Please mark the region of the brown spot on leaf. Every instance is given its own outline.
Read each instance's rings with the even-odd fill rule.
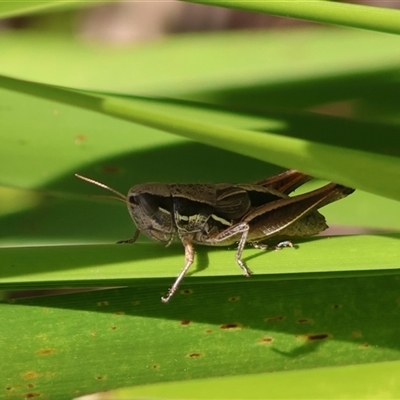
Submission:
[[[188,325],[192,322],[189,320],[181,320],[180,323],[182,325]]]
[[[96,337],[96,333],[95,332],[91,332],[90,334],[92,337]]]
[[[35,385],[31,383],[30,383],[26,386],[31,389],[35,387]]]
[[[340,304],[333,304],[332,307],[334,309],[338,309],[342,308],[342,305]]]
[[[274,317],[269,317],[264,320],[267,322],[279,322],[281,321],[286,317],[282,316],[272,316]]]
[[[53,354],[55,353],[55,349],[49,348],[45,349],[41,349],[36,352],[36,354],[41,355],[46,355]]]
[[[271,337],[266,336],[262,338],[258,341],[261,343],[269,344],[273,342],[274,339]]]
[[[96,303],[98,304],[96,305],[101,306],[108,306],[109,304],[109,302],[107,301],[101,301]]]
[[[193,353],[189,353],[188,356],[190,358],[198,358],[202,356],[203,354],[199,352],[191,352]]]
[[[159,369],[160,367],[160,365],[158,364],[153,364],[152,367],[154,369]]]
[[[13,389],[13,387],[11,386],[7,386],[6,389],[7,390],[9,391]]]
[[[212,329],[207,329],[206,328],[205,333],[209,334],[212,333]]]
[[[25,399],[30,399],[40,397],[40,393],[28,393],[25,395]]]
[[[95,379],[98,380],[103,380],[104,378],[104,376],[102,375],[98,375],[98,377],[97,375]]]
[[[232,302],[236,302],[236,301],[240,300],[240,296],[231,296],[233,297],[229,297],[228,300],[228,301]]]
[[[370,346],[370,344],[368,343],[364,343],[360,345],[360,348],[365,349],[369,348]]]
[[[111,328],[112,330],[116,330],[118,328],[116,326],[112,326]]]
[[[37,373],[33,371],[29,371],[25,373],[22,376],[23,379],[31,379],[38,378],[40,375]]]
[[[312,319],[308,318],[299,318],[297,321],[298,324],[313,324],[314,321]]]
[[[185,295],[188,294],[192,294],[193,292],[193,290],[191,289],[182,289],[180,293]]]
[[[79,145],[85,142],[86,140],[86,136],[82,134],[80,134],[76,136],[74,141],[76,145]]]
[[[221,329],[228,330],[233,330],[242,329],[242,325],[241,324],[233,323],[227,323],[229,324],[224,324],[220,326]]]

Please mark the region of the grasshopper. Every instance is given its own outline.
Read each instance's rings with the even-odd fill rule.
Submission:
[[[246,277],[250,277],[252,273],[242,259],[242,253],[246,242],[257,248],[267,249],[268,245],[262,242],[271,238],[296,238],[314,235],[328,228],[324,216],[317,211],[320,208],[350,194],[355,190],[335,183],[330,183],[320,188],[304,194],[289,197],[290,193],[313,177],[294,170],[288,170],[280,174],[251,184],[180,184],[146,183],[136,185],[131,188],[126,196],[106,185],[89,178],[76,174],[78,178],[113,192],[127,204],[129,212],[137,227],[133,238],[118,243],[134,243],[141,232],[150,238],[170,245],[173,241],[178,240],[183,244],[185,252],[185,265],[165,296],[161,298],[162,302],[167,303],[177,290],[180,283],[194,261],[194,244],[213,246],[228,246],[238,242],[235,258],[237,263]],[[276,248],[293,245],[290,241],[286,240],[279,243]]]

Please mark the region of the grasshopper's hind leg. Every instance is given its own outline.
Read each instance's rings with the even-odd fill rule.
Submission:
[[[275,244],[275,249],[278,250],[279,250],[285,247],[289,247],[293,248],[296,246],[290,241],[286,240],[279,242],[276,246]]]
[[[286,240],[278,243],[278,244],[272,247],[275,248],[275,250],[279,250],[285,247],[289,247],[293,248],[295,247],[291,241]],[[252,246],[257,249],[266,250],[270,249],[271,247],[270,245],[264,243],[252,242]]]

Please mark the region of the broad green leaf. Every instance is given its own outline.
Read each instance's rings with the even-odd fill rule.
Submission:
[[[397,321],[399,317],[399,276],[381,276],[357,278],[288,280],[271,282],[249,281],[231,283],[220,280],[219,284],[184,285],[181,292],[167,305],[161,303],[159,297],[165,290],[164,286],[147,286],[17,300],[11,303],[0,304],[2,319],[0,380],[4,398],[23,398],[34,392],[42,398],[70,399],[79,395],[126,386],[181,380],[316,368],[399,360],[400,356]],[[308,386],[318,388],[317,382],[307,380],[307,371],[303,371]],[[348,388],[351,382],[351,374],[339,385]],[[191,389],[184,386],[182,398],[190,397]],[[377,382],[382,382],[383,369],[378,372]],[[244,387],[251,386],[251,379]],[[213,393],[213,384],[208,389]]]
[[[166,288],[171,284],[184,264],[184,253],[181,245],[174,245],[168,248],[156,243],[144,243],[139,245],[103,245],[32,247],[13,247],[0,249],[0,289],[14,290],[23,288],[64,287],[79,287],[128,285],[159,284],[161,279]],[[370,275],[398,274],[400,270],[399,258],[400,254],[399,245],[400,234],[388,234],[384,235],[356,235],[309,239],[305,242],[297,240],[298,249],[283,249],[279,251],[267,251],[247,248],[244,253],[244,259],[255,274],[251,280],[282,280]],[[200,283],[209,282],[211,277],[223,277],[223,281],[240,281],[244,279],[234,257],[235,249],[219,249],[197,246],[197,257],[186,283]],[[386,249],[383,254],[380,249]]]
[[[93,395],[87,395],[81,400],[154,399],[245,399],[263,399],[267,398],[280,399],[351,399],[397,399],[400,395],[400,386],[397,378],[400,372],[400,362],[383,362],[368,364],[351,365],[340,367],[332,367],[304,370],[258,374],[240,376],[203,379],[166,383],[120,389]]]
[[[45,101],[1,90],[0,95],[1,102],[9,107],[2,117],[2,129],[0,136],[2,143],[0,148],[1,184],[23,188],[47,188],[54,192],[68,192],[72,181],[75,193],[81,193],[82,185],[77,186],[78,182],[73,174],[79,172],[84,173],[90,165],[94,168],[90,172],[103,172],[106,176],[117,177],[122,174],[129,180],[127,186],[139,181],[142,174],[149,178],[141,164],[147,153],[176,145],[183,145],[188,141],[159,131],[94,113],[74,107],[68,107],[56,102]],[[115,164],[114,157],[125,159],[123,165]],[[155,172],[159,170],[158,165],[154,164],[150,169]],[[63,175],[68,182],[56,183]],[[118,134],[118,140],[110,140],[112,134]],[[18,118],[20,114],[32,116],[29,118]],[[132,151],[137,152],[137,158],[131,155]]]
[[[244,0],[182,0],[191,3],[198,3],[222,7],[235,8],[287,17],[298,18],[321,23],[325,23],[357,28],[379,31],[380,32],[400,34],[400,11],[396,9],[392,9],[365,5],[360,5],[318,0],[317,1],[301,2],[297,0],[266,1],[256,2]]]

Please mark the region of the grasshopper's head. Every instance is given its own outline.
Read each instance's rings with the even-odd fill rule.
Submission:
[[[160,183],[147,183],[136,185],[129,190],[127,198],[128,210],[135,223],[140,231],[147,236],[158,241],[169,242],[173,239],[174,230],[173,215],[173,206],[171,194],[168,185]]]
[[[166,242],[171,242],[174,236],[173,210],[171,193],[167,185],[160,183],[149,183],[136,185],[130,189],[127,196],[104,184],[89,178],[76,174],[74,175],[85,181],[113,192],[118,197],[111,197],[121,201],[128,205],[128,210],[131,216],[140,232],[155,240]]]

